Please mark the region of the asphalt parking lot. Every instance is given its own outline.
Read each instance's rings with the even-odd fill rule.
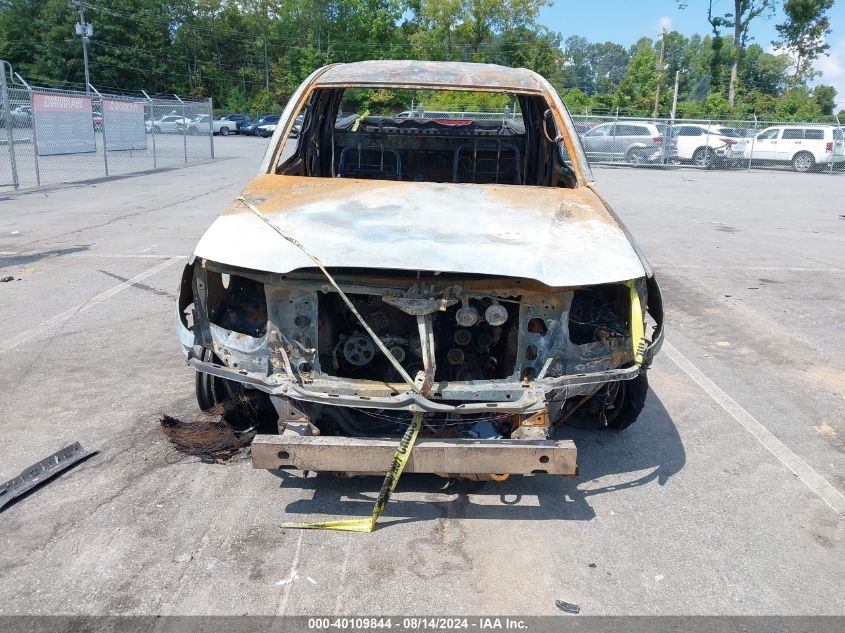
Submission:
[[[0,285],[2,323],[0,393],[0,482],[73,440],[101,452],[0,513],[0,614],[556,614],[555,599],[580,604],[581,614],[844,614],[845,558],[845,303],[842,292],[845,275],[845,178],[820,174],[671,171],[597,167],[599,188],[632,231],[655,267],[667,308],[667,343],[650,372],[651,392],[641,420],[624,432],[614,434],[563,429],[579,446],[579,478],[535,476],[495,483],[461,482],[444,490],[444,479],[406,474],[374,534],[281,530],[281,521],[368,516],[381,481],[252,470],[248,459],[213,465],[176,454],[158,429],[158,413],[187,414],[194,410],[193,373],[185,364],[172,331],[175,291],[182,261],[209,223],[257,170],[266,141],[238,137],[214,139],[219,160],[187,168],[0,197],[0,275],[15,278]]]

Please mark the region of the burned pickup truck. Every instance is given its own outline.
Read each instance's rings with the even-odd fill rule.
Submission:
[[[406,471],[498,478],[508,474],[576,474],[576,447],[567,439],[549,439],[556,425],[571,421],[613,430],[632,425],[643,408],[648,387],[646,371],[662,340],[664,310],[652,270],[627,231],[598,193],[569,113],[550,84],[534,72],[491,65],[447,62],[370,61],[327,66],[314,72],[294,94],[280,120],[256,178],[206,231],[183,273],[175,322],[179,340],[197,374],[197,399],[203,409],[244,392],[267,394],[278,416],[278,434],[258,434],[251,447],[255,467],[362,473],[385,472],[402,433],[416,413],[424,413],[420,434]],[[442,104],[461,104],[474,114],[450,113]]]

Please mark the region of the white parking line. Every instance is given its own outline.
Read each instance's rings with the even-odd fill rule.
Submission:
[[[814,469],[786,446],[745,409],[712,381],[675,347],[667,340],[662,347],[670,359],[706,393],[750,433],[789,470],[799,478],[807,487],[841,516],[845,516],[845,496]]]
[[[284,585],[283,592],[276,613],[277,616],[283,616],[285,613],[293,583],[292,582]],[[290,571],[291,576],[296,573],[298,563],[303,539],[303,535],[306,530],[299,530],[297,542],[295,547],[294,556],[291,564]]]
[[[68,309],[58,314],[37,326],[18,335],[0,346],[0,352],[4,352],[49,330],[78,314],[87,310],[103,302],[135,284],[152,276],[171,265],[184,259],[180,256],[168,259],[87,300]]]

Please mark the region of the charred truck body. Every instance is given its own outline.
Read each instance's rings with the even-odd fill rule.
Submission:
[[[421,388],[412,390],[311,258],[259,219],[242,201],[235,201],[206,231],[184,271],[177,310],[176,333],[197,375],[198,404],[205,409],[247,389],[268,393],[279,416],[278,435],[258,435],[252,445],[255,467],[363,473],[384,471],[414,412],[426,412],[422,432],[405,470],[480,477],[541,472],[575,475],[577,450],[571,441],[548,439],[556,423],[576,419],[598,427],[622,429],[634,422],[643,407],[647,390],[646,370],[663,340],[661,295],[649,265],[622,224],[598,194],[568,111],[548,82],[532,71],[489,65],[444,62],[376,61],[327,66],[313,73],[290,99],[257,176],[243,191],[243,198],[323,264],[385,348]],[[500,112],[486,116],[412,113],[373,115],[372,95],[380,91],[435,102],[445,91],[505,104]]]

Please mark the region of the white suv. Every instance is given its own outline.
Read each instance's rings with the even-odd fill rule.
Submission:
[[[845,162],[845,146],[842,129],[829,125],[796,125],[772,126],[765,129],[753,139],[747,139],[743,151],[744,158],[753,162],[766,163],[790,163],[797,172],[808,172],[821,165],[838,164]]]
[[[724,162],[733,160],[735,156],[732,150],[739,140],[734,130],[717,126],[698,124],[679,124],[672,128],[673,137],[677,144],[677,160],[685,162],[691,162],[699,167],[710,168],[717,162]]]

